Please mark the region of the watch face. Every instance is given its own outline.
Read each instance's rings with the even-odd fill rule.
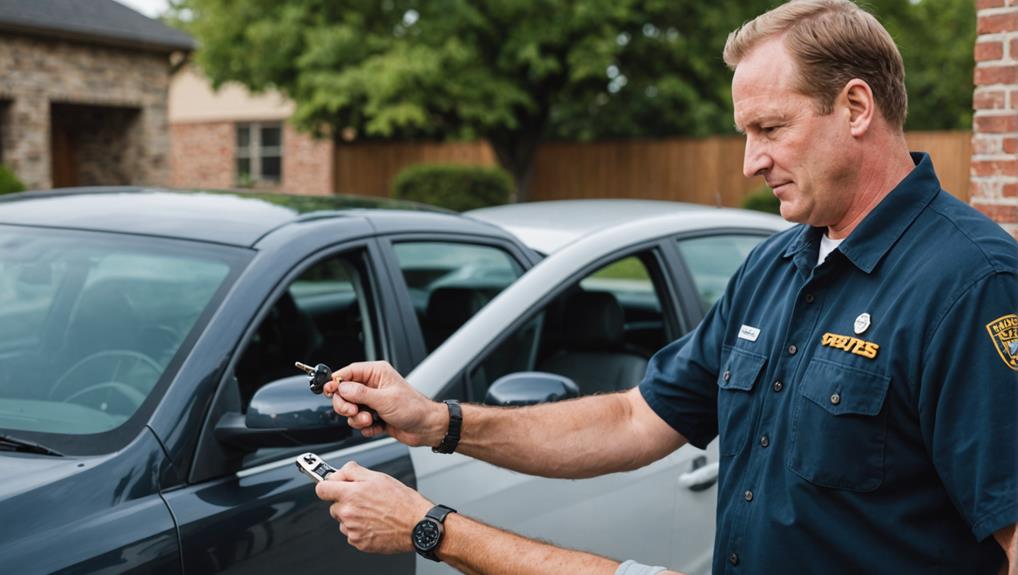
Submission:
[[[429,518],[425,518],[416,525],[413,532],[413,541],[416,548],[422,551],[430,551],[437,547],[441,539],[442,531],[441,524],[436,520]]]

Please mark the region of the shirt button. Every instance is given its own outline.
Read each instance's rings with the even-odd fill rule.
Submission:
[[[797,352],[797,346],[793,344],[792,344],[788,346],[787,350],[789,355],[795,355]]]
[[[753,494],[752,491],[747,490],[744,494],[744,498],[747,502],[751,502],[753,498]]]
[[[813,294],[809,293],[808,292],[805,296],[805,301],[810,304],[814,302],[815,298]]]
[[[729,555],[728,559],[730,563],[734,566],[734,565],[738,565],[739,561],[739,558],[737,553],[733,552]]]
[[[830,400],[833,405],[837,405],[841,403],[841,399],[840,395],[836,393],[831,396]]]
[[[723,380],[727,382],[728,381],[730,380],[731,376],[731,372],[727,370],[723,373]]]
[[[768,436],[765,435],[760,438],[760,443],[761,447],[765,448],[769,446],[769,440]]]
[[[781,381],[775,381],[772,386],[773,390],[773,391],[778,392],[782,391],[783,385]]]

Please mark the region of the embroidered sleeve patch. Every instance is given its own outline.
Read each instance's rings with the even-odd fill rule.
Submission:
[[[1008,367],[1013,370],[1018,371],[1018,314],[1008,314],[990,322],[986,327],[997,352]]]

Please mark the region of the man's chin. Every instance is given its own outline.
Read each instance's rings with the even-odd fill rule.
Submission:
[[[788,202],[782,201],[779,208],[781,217],[787,221],[799,224],[806,223],[807,217],[803,210],[799,209],[795,206]]]

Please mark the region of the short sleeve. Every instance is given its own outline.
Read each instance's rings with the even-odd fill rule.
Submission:
[[[923,358],[921,385],[918,394],[920,426],[934,465],[954,504],[969,523],[974,536],[981,541],[1001,528],[1018,522],[1018,314],[1018,274],[1011,272],[994,272],[976,281],[951,306],[936,326]]]
[[[718,435],[717,402],[717,375],[719,371],[721,348],[726,329],[728,312],[731,308],[731,299],[741,273],[741,268],[729,283],[724,295],[709,311],[701,323],[690,333],[664,347],[651,358],[644,378],[640,385],[640,391],[650,407],[667,423],[686,438],[694,446],[703,449]]]

